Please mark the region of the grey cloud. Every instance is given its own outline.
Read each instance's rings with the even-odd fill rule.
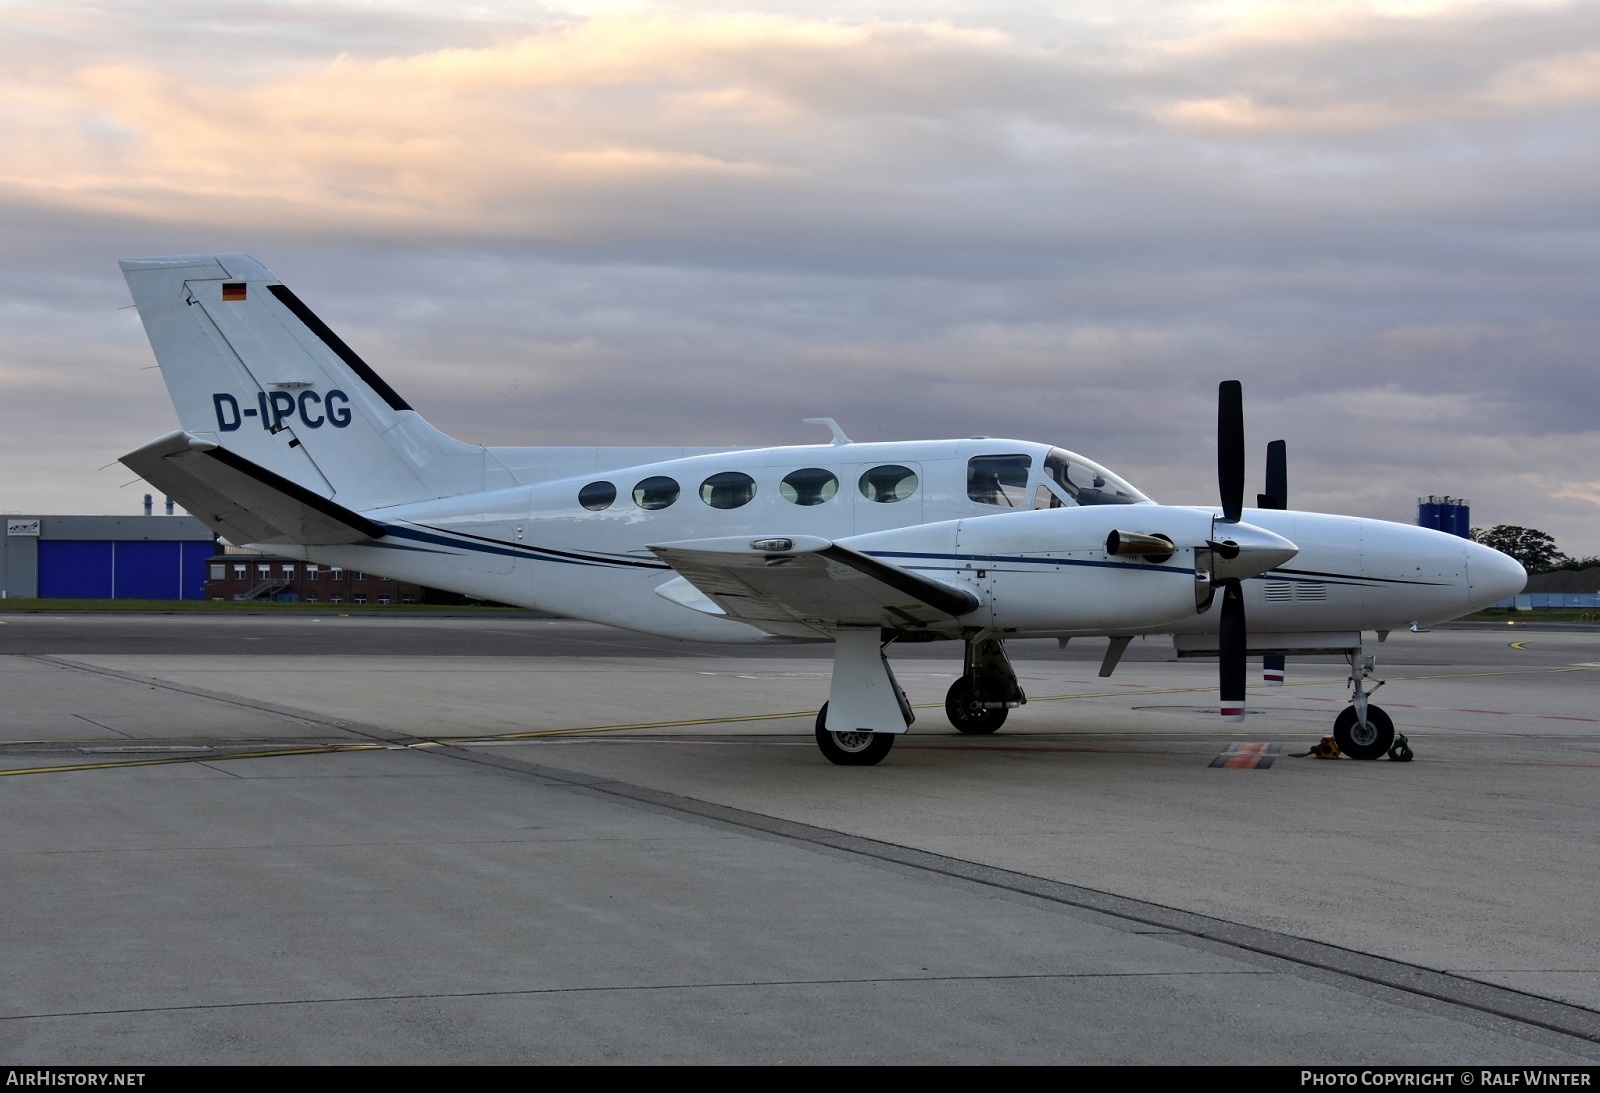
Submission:
[[[5,453],[14,491],[58,489],[72,507],[130,507],[100,465],[170,426],[171,416],[114,267],[116,257],[218,249],[256,252],[438,425],[466,439],[496,443],[753,443],[821,440],[799,417],[833,414],[860,440],[983,433],[1053,440],[1103,461],[1163,500],[1210,500],[1215,381],[1245,379],[1253,461],[1271,437],[1291,439],[1295,503],[1406,520],[1418,493],[1471,495],[1484,521],[1541,525],[1573,552],[1600,553],[1596,503],[1557,492],[1600,493],[1597,371],[1596,123],[1591,100],[1466,103],[1510,70],[1600,44],[1593,10],[1555,6],[1516,14],[1452,12],[1414,21],[1356,20],[1339,36],[1276,43],[1225,33],[1180,50],[1140,32],[1031,24],[1025,34],[964,38],[924,27],[886,28],[857,53],[733,45],[675,86],[549,86],[484,100],[504,128],[482,147],[467,143],[469,190],[427,158],[340,162],[273,193],[185,192],[180,177],[150,176],[157,197],[127,206],[8,186],[0,190],[0,214],[17,227],[0,267]],[[236,54],[243,80],[282,79],[285,93],[347,43],[358,60],[497,42],[508,25],[419,15],[388,21],[351,8],[295,15],[267,4],[245,11],[261,42],[201,21],[163,45],[154,6],[121,17],[134,45],[90,37],[81,54],[190,73],[199,91]],[[1380,100],[1393,110],[1364,127],[1232,129],[1173,123],[1161,106],[1239,94],[1293,110]],[[529,145],[606,147],[708,157],[728,170],[680,164],[602,169],[520,157]],[[683,95],[738,85],[774,109],[769,124],[752,104],[686,106]],[[575,25],[558,11],[539,26]]]

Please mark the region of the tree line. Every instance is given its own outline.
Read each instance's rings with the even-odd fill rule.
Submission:
[[[1600,556],[1570,557],[1560,551],[1554,538],[1540,530],[1511,525],[1497,525],[1489,529],[1471,528],[1470,535],[1472,540],[1500,551],[1517,560],[1530,574],[1560,570],[1581,570],[1600,565]]]

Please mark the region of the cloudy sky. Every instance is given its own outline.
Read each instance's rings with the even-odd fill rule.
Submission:
[[[176,424],[115,263],[121,257],[237,249],[262,259],[436,425],[463,439],[489,444],[792,443],[825,439],[801,417],[832,415],[858,440],[989,434],[1053,441],[1105,463],[1163,502],[1212,501],[1216,381],[1244,380],[1254,480],[1268,439],[1289,440],[1292,506],[1411,521],[1421,493],[1470,497],[1474,523],[1542,527],[1573,555],[1600,552],[1600,4],[1543,2],[1253,2],[869,0],[775,3],[144,2],[0,3],[0,510],[137,513],[144,490],[114,459]]]

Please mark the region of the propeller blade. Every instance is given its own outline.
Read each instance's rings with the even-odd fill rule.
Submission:
[[[1243,504],[1245,469],[1245,442],[1241,382],[1229,379],[1219,384],[1218,419],[1218,481],[1224,517],[1229,523],[1240,520]]]
[[[1286,443],[1282,440],[1276,440],[1269,443],[1267,450],[1266,479],[1265,484],[1266,492],[1258,495],[1258,508],[1287,510],[1287,478]]]
[[[1247,632],[1242,592],[1239,581],[1229,581],[1224,584],[1224,594],[1220,617],[1219,648],[1220,713],[1223,720],[1237,722],[1243,720],[1245,715]]]
[[[1286,441],[1279,439],[1268,443],[1265,482],[1266,492],[1259,497],[1258,506],[1263,509],[1287,510],[1287,474]],[[1270,687],[1282,687],[1286,677],[1286,658],[1281,655],[1268,655],[1263,658],[1263,682]]]
[[[1286,658],[1281,655],[1268,655],[1263,657],[1263,682],[1270,687],[1282,687],[1286,677]]]

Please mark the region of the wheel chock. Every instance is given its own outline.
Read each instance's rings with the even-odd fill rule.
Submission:
[[[1296,753],[1294,757],[1315,757],[1321,759],[1338,759],[1341,753],[1338,745],[1334,737],[1327,736],[1305,753]]]
[[[1389,759],[1398,762],[1410,762],[1414,757],[1414,753],[1409,744],[1409,739],[1405,735],[1399,734],[1387,754]]]

